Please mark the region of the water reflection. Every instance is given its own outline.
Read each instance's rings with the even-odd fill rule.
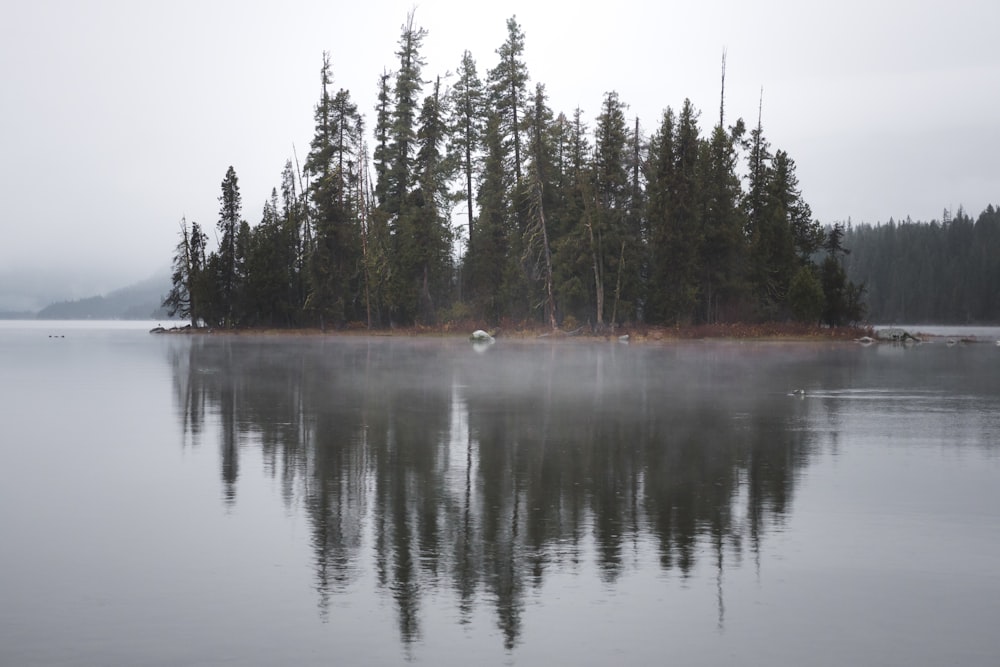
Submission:
[[[375,573],[378,587],[395,605],[401,638],[407,646],[421,637],[421,604],[431,593],[453,595],[460,622],[469,622],[476,607],[490,604],[508,650],[519,642],[527,596],[556,571],[580,571],[591,543],[598,573],[611,586],[628,566],[630,553],[653,544],[663,572],[687,577],[701,558],[716,568],[719,624],[724,624],[724,570],[750,557],[758,564],[762,539],[789,514],[799,472],[809,459],[814,430],[795,427],[804,417],[804,403],[788,397],[788,387],[804,385],[785,349],[736,347],[636,349],[619,346],[499,344],[482,354],[456,342],[369,340],[276,340],[209,336],[170,349],[176,404],[186,447],[218,442],[224,503],[237,504],[241,451],[258,446],[289,510],[305,512],[310,525],[320,614],[325,616],[333,598],[357,581],[364,566]],[[850,373],[849,363],[833,372]]]

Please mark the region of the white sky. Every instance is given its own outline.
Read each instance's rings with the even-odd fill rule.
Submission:
[[[396,42],[412,1],[208,0],[153,2],[133,0],[9,0],[0,27],[0,194],[0,269],[115,267],[134,280],[169,265],[181,215],[214,229],[221,181],[230,163],[239,175],[245,217],[253,226],[294,145],[303,161],[312,135],[322,51],[330,51],[336,88],[348,88],[371,128],[377,78],[383,68],[394,69]],[[701,110],[703,131],[717,119],[721,52],[727,49],[727,122],[739,116],[754,124],[762,86],[764,130],[773,148],[784,148],[796,162],[803,194],[820,222],[941,218],[942,209],[962,206],[973,216],[1000,199],[1000,51],[996,43],[1000,6],[995,0],[913,1],[710,1],[679,3],[627,0],[606,3],[424,0],[416,4],[416,22],[427,29],[425,79],[456,69],[464,49],[470,49],[484,78],[506,36],[505,20],[515,14],[526,36],[525,59],[533,82],[544,82],[555,112],[582,108],[592,129],[604,93],[615,89],[648,134],[655,130],[665,106],[679,108],[686,96]]]

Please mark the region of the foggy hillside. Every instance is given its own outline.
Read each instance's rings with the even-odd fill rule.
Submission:
[[[86,276],[37,271],[12,271],[0,272],[0,317],[10,317],[52,319],[143,319],[161,317],[160,305],[170,286],[169,274],[165,269],[152,276],[124,287],[119,287],[128,279],[115,275],[104,275],[100,272],[90,272]]]

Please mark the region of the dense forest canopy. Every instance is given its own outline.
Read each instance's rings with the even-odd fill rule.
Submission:
[[[891,220],[886,224],[848,226],[844,243],[853,250],[845,259],[844,266],[851,279],[865,285],[871,321],[882,323],[910,323],[979,324],[1000,322],[1000,208],[990,205],[974,220],[960,208],[954,215],[945,210],[941,221],[921,222]]]
[[[533,322],[554,328],[613,327],[626,323],[677,324],[796,319],[838,325],[864,319],[863,287],[848,280],[844,225],[824,228],[814,219],[799,187],[794,160],[764,135],[761,113],[751,128],[740,118],[728,124],[725,114],[725,55],[718,117],[705,133],[700,112],[689,99],[665,110],[648,131],[614,90],[605,94],[591,128],[580,109],[553,111],[542,82],[533,83],[524,57],[526,36],[514,17],[489,69],[480,68],[470,51],[457,58],[454,75],[428,77],[421,51],[427,33],[410,13],[400,32],[394,67],[373,78],[378,93],[371,133],[348,90],[336,89],[333,63],[323,54],[314,116],[315,132],[304,164],[289,158],[255,226],[246,222],[236,169],[230,166],[222,180],[216,250],[209,250],[207,227],[183,219],[173,265],[173,287],[165,302],[174,314],[213,326],[392,326],[470,320],[496,325],[504,321]]]

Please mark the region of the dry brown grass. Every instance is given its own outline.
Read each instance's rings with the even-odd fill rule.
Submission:
[[[301,328],[290,329],[264,328],[168,330],[164,333],[208,333],[234,335],[291,336],[358,336],[399,337],[466,337],[475,329],[483,329],[500,338],[517,339],[532,339],[543,338],[547,340],[570,339],[582,340],[615,339],[628,334],[631,343],[719,339],[801,341],[855,340],[860,337],[874,335],[871,327],[840,327],[834,328],[796,323],[735,323],[665,327],[642,325],[630,325],[604,328],[600,330],[584,327],[570,331],[553,330],[533,323],[502,322],[499,327],[491,327],[480,321],[463,321],[431,326],[419,325],[381,329],[369,329],[359,322],[338,329]]]

